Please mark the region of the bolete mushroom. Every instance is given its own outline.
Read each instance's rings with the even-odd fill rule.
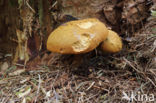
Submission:
[[[116,32],[115,32],[111,30],[107,30],[109,31],[106,41],[105,39],[101,45],[101,49],[105,52],[114,53],[119,52],[122,48],[122,43],[121,39]]]
[[[50,51],[59,53],[64,54],[78,54],[85,53],[91,51],[97,47],[100,43],[106,39],[108,35],[108,31],[105,25],[97,19],[93,18],[88,19],[78,20],[68,22],[60,26],[53,31],[49,36],[47,42],[47,49]]]

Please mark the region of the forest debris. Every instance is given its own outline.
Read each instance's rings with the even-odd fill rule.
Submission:
[[[1,80],[0,81],[0,85],[5,84],[9,83],[8,82],[8,80],[4,79],[6,80],[3,79]]]
[[[117,24],[120,18],[121,14],[118,10],[118,9],[115,8],[117,4],[117,2],[108,2],[108,4],[107,2],[103,8],[104,15],[107,20],[107,22],[108,20],[110,24],[111,23],[113,25]]]
[[[22,103],[27,103],[25,98],[23,98]]]
[[[96,82],[92,82],[91,85],[85,90],[87,91],[92,88],[92,87],[95,83]]]
[[[12,57],[12,54],[5,54],[4,58],[5,57]]]
[[[146,1],[144,0],[135,0],[137,1],[133,0],[125,0],[122,14],[122,19],[126,19],[128,23],[133,24],[138,24],[136,23],[140,22],[148,16],[147,14],[147,10],[148,10],[146,5]]]
[[[154,52],[156,49],[156,39],[153,43],[153,47],[151,51],[152,52]]]
[[[33,13],[37,13],[35,11],[30,5],[27,0],[26,0],[26,4]]]
[[[9,66],[10,65],[6,62],[5,62],[1,65],[0,72],[2,72],[2,74],[6,72]]]
[[[37,70],[35,70],[32,72],[22,74],[19,76],[15,76],[7,78],[0,78],[0,102],[5,100],[6,103],[9,101],[13,101],[21,103],[21,101],[24,102],[27,100],[27,95],[31,98],[34,98],[29,101],[33,103],[36,96],[36,92],[38,85],[38,74],[40,74],[42,79],[41,89],[38,93],[38,97],[36,102],[55,102],[55,100],[66,102],[77,102],[100,103],[106,102],[115,103],[119,103],[124,102],[120,99],[122,99],[122,91],[134,91],[139,88],[141,88],[143,93],[150,93],[156,95],[156,91],[155,86],[156,85],[155,78],[155,69],[152,63],[155,64],[156,59],[153,54],[154,54],[153,46],[156,44],[154,38],[149,40],[149,36],[153,35],[149,29],[149,25],[143,25],[148,28],[139,30],[139,33],[128,36],[128,38],[134,38],[128,42],[124,40],[124,50],[117,54],[109,56],[110,55],[99,56],[95,58],[94,53],[92,57],[87,58],[86,62],[81,67],[76,70],[69,71],[69,66],[63,63],[60,65],[60,56],[52,53],[49,55],[45,55],[42,59],[42,55],[40,60],[30,60],[33,64]],[[31,86],[31,91],[26,95],[21,97],[22,98],[17,98],[17,95],[15,94],[15,90],[19,90],[22,86],[27,87]],[[48,70],[40,66],[40,62],[47,66],[46,61],[49,60],[48,64],[49,64]],[[113,66],[120,63],[121,61],[123,61],[125,66],[122,69],[121,66]],[[24,89],[20,90],[21,93],[24,93],[29,90]],[[57,72],[52,68],[56,68],[58,67],[64,67],[56,70],[60,72]],[[142,84],[147,83],[145,82],[150,81],[146,86],[142,87]],[[123,35],[123,39],[127,38],[127,35]],[[65,58],[64,61],[69,61],[69,59]],[[80,1],[73,0],[74,3]],[[143,55],[146,51],[148,55]],[[88,72],[88,69],[92,69],[93,70]],[[31,79],[24,80],[28,77]],[[71,0],[63,0],[67,2]],[[143,58],[142,62],[139,58]],[[84,0],[85,2],[90,1],[88,0]],[[146,29],[149,32],[145,33]],[[85,90],[89,88],[88,92]],[[28,67],[31,68],[32,64]],[[126,27],[127,30],[130,27]],[[151,70],[152,68],[152,72],[148,72]],[[98,2],[98,0],[93,1]],[[128,31],[123,31],[126,33]],[[89,77],[90,73],[92,75]],[[143,76],[141,75],[146,74]],[[108,0],[106,1],[112,1]],[[121,0],[124,1],[126,0]]]
[[[36,56],[38,57],[35,57],[32,61],[27,63],[27,70],[33,70],[40,66],[41,64],[41,60],[40,56]]]
[[[29,37],[32,37],[32,22],[34,19],[34,14],[35,12],[29,4],[28,1],[18,1],[20,8],[20,16],[22,20],[22,25],[23,23],[22,27],[23,29],[22,31],[17,28],[16,30],[16,34],[18,39],[17,41],[18,45],[16,49],[16,51],[13,63],[22,62],[25,66],[26,64],[29,59],[29,54],[28,49],[29,49],[28,45],[29,47],[28,43]]]
[[[26,37],[32,36],[32,22],[34,18],[34,13],[29,9],[31,8],[29,8],[24,5],[22,5],[22,8],[20,10],[20,15],[22,19],[23,23],[23,26],[24,30],[23,31]]]
[[[21,85],[22,84],[30,80],[30,77],[29,77],[25,78],[25,79],[20,81]]]
[[[151,11],[151,15],[155,17],[156,17],[156,11],[152,10]]]
[[[27,38],[26,34],[23,33],[25,32],[23,32],[18,29],[16,29],[16,35],[17,33],[18,42],[17,40],[18,46],[16,47],[16,51],[15,56],[13,61],[15,64],[18,60],[23,61],[24,61],[24,64],[26,64],[26,63],[29,59],[29,57],[27,51]]]
[[[25,69],[19,69],[11,73],[9,73],[9,76],[13,76],[20,75],[20,74],[25,72]]]
[[[3,53],[0,53],[0,59],[4,58],[3,57]]]
[[[90,17],[91,19],[91,17],[95,17],[103,20],[104,22],[104,18],[102,18],[102,14],[100,13],[105,5],[105,3],[109,1],[110,0],[58,0],[57,5],[59,6],[60,10],[59,14],[57,15],[70,15],[75,17],[78,18],[82,19]],[[59,19],[59,16],[58,17]]]
[[[27,95],[31,92],[31,87],[27,86],[27,87],[24,88],[26,89],[22,89],[18,92],[15,94],[20,98],[25,97]]]

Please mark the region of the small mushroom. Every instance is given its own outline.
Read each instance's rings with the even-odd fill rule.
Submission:
[[[119,37],[117,33],[111,30],[107,30],[109,31],[107,39],[103,41],[102,45],[101,43],[101,48],[104,52],[113,53],[119,52],[122,48],[122,41],[120,37]]]
[[[78,54],[85,53],[91,51],[97,47],[100,43],[106,39],[108,35],[108,31],[105,25],[97,19],[93,18],[88,19],[78,20],[68,22],[60,26],[53,31],[49,36],[47,42],[47,49],[50,51],[59,53],[64,54]]]

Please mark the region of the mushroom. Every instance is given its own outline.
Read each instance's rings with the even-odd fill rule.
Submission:
[[[47,42],[47,49],[50,51],[59,53],[64,54],[78,54],[85,53],[91,51],[96,48],[99,44],[107,38],[108,34],[108,30],[104,24],[97,19],[93,18],[88,18],[90,19],[77,20],[68,22],[60,26],[53,31],[49,36]]]
[[[121,39],[116,32],[115,32],[111,30],[107,30],[109,31],[106,41],[105,39],[101,45],[101,49],[105,52],[114,53],[119,52],[122,48],[122,43]]]

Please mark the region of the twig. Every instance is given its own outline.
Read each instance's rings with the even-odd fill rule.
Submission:
[[[136,71],[139,73],[142,73],[138,70],[136,70],[138,69],[134,67],[131,63],[132,62],[130,62],[124,57],[123,56],[124,61]]]
[[[156,84],[149,78],[147,78],[153,85],[156,89]]]
[[[95,83],[96,82],[92,82],[90,86],[86,89],[88,91],[91,87],[92,89],[92,87]]]
[[[29,5],[28,1],[26,1],[26,5],[30,8],[33,13],[35,13],[35,10]]]
[[[53,8],[58,2],[56,0],[55,2],[52,6],[51,8]]]
[[[41,81],[40,74],[38,74],[39,80],[38,89],[37,90],[37,94],[35,99],[35,103],[38,103],[36,102],[38,97],[41,85]]]

